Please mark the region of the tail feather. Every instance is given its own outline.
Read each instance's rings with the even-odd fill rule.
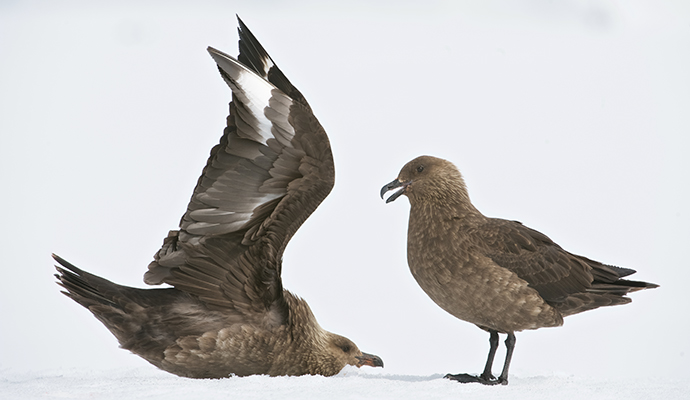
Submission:
[[[116,291],[117,285],[109,281],[86,272],[82,270],[53,253],[52,257],[62,266],[55,266],[58,273],[54,275],[58,280],[57,284],[67,290],[61,292],[83,306],[89,308],[94,305],[100,304],[119,308],[117,303],[113,301],[112,292]],[[114,289],[107,289],[109,285]]]
[[[195,311],[199,307],[197,301],[190,296],[173,288],[147,289],[138,289],[117,284],[82,270],[53,253],[53,257],[60,265],[56,265],[58,285],[65,289],[62,293],[89,310],[116,337],[122,348],[129,350],[159,367],[166,348],[174,344],[177,338],[192,335],[198,336],[205,331],[217,327],[221,323],[211,318],[195,318]],[[182,314],[170,308],[180,307],[190,314]]]
[[[558,302],[554,302],[552,305],[559,310],[563,316],[567,316],[602,307],[618,305],[630,303],[632,300],[625,296],[629,293],[645,289],[657,288],[659,285],[652,283],[640,281],[634,281],[621,278],[634,274],[636,271],[632,269],[608,265],[580,256],[576,256],[587,263],[592,268],[591,272],[594,279],[590,286],[585,292],[575,293]]]
[[[623,296],[629,293],[645,289],[657,288],[659,285],[652,283],[640,281],[635,281],[620,279],[612,283],[606,283],[594,282],[587,292],[592,293],[598,293],[602,294],[605,293]]]
[[[84,271],[53,253],[53,258],[61,265],[55,267],[58,272],[55,276],[58,280],[57,284],[65,289],[62,293],[87,309],[110,330],[123,347],[141,328],[141,321],[144,308],[139,301],[144,297],[140,292],[144,290],[118,285],[105,279]]]
[[[607,294],[611,295],[624,296],[629,293],[645,289],[657,288],[659,285],[653,283],[621,279],[637,272],[633,269],[625,268],[603,264],[580,256],[581,259],[586,260],[591,268],[592,275],[594,279],[591,286],[586,293],[601,294]]]

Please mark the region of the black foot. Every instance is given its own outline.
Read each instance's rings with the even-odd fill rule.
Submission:
[[[497,385],[499,384],[504,385],[508,385],[508,379],[496,378],[492,376],[488,378],[481,376],[477,376],[464,373],[462,374],[447,374],[444,378],[456,381],[462,383],[480,383],[486,385]]]

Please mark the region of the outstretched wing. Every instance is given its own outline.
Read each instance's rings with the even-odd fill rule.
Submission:
[[[252,315],[265,320],[265,312],[274,312],[270,319],[276,323],[282,323],[286,312],[280,275],[282,254],[289,240],[299,227],[329,193],[334,184],[334,166],[329,142],[326,134],[301,94],[286,78],[240,19],[240,55],[238,60],[212,48],[207,49],[218,65],[221,75],[233,92],[227,124],[219,144],[213,148],[181,222],[179,231],[171,231],[144,277],[146,284],[168,283],[179,289],[195,295],[210,306],[236,311],[247,317]]]
[[[607,265],[567,252],[545,235],[518,222],[498,219],[489,219],[486,230],[487,234],[486,241],[489,247],[487,254],[496,264],[512,271],[536,290],[548,302],[560,302],[573,294],[593,291],[601,284],[609,284],[615,282],[620,278],[634,273],[634,270]]]

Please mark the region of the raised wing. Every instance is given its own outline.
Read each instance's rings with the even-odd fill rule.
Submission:
[[[218,65],[221,75],[233,92],[227,124],[219,144],[213,148],[181,222],[179,231],[171,231],[144,277],[146,284],[168,283],[179,289],[195,295],[210,306],[236,310],[246,317],[251,314],[279,311],[272,320],[279,324],[285,315],[282,284],[280,279],[282,254],[289,240],[299,227],[329,193],[334,183],[334,166],[329,142],[326,134],[301,94],[285,77],[244,24],[240,20],[240,61],[212,48],[207,49]]]
[[[565,300],[569,295],[594,291],[598,286],[615,282],[621,277],[632,274],[634,270],[607,265],[567,252],[545,235],[518,222],[498,219],[489,219],[486,232],[490,232],[486,239],[489,246],[487,254],[495,263],[515,273],[537,291],[546,301],[558,303]]]

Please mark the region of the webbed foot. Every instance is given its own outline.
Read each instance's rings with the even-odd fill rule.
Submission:
[[[444,378],[456,381],[462,383],[480,383],[486,385],[497,385],[499,384],[504,385],[508,385],[508,380],[500,377],[498,378],[491,376],[486,377],[482,375],[477,376],[464,373],[462,374],[447,374]]]

